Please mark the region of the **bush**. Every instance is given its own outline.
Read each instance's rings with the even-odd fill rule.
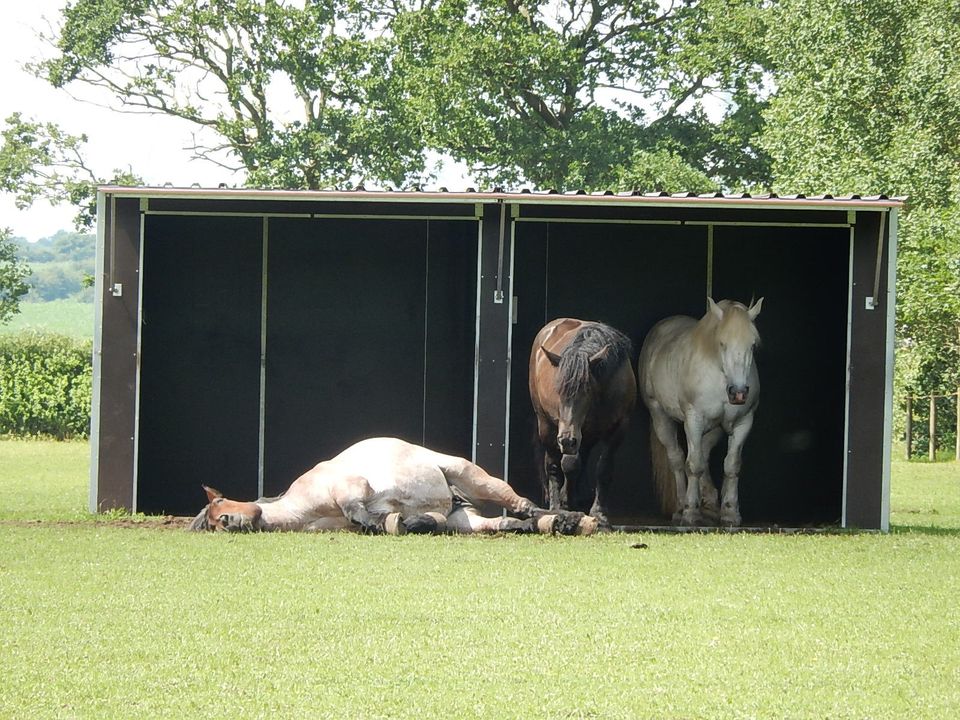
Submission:
[[[27,332],[16,335],[0,336],[0,434],[29,435],[46,435],[60,439],[89,436],[92,387],[92,342],[46,333]]]

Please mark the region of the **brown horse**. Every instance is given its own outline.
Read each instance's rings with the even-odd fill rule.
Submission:
[[[296,479],[287,491],[277,499],[240,502],[224,498],[217,490],[204,486],[209,503],[190,524],[190,530],[265,531],[275,530],[310,531],[349,529],[388,534],[448,532],[468,533],[513,532],[593,534],[598,522],[580,513],[548,512],[536,506],[533,502],[516,494],[507,483],[486,473],[482,468],[463,458],[443,454],[394,438],[369,438],[351,446],[332,459],[320,463]],[[472,504],[489,502],[498,505],[514,516],[483,517]]]
[[[630,414],[636,404],[637,384],[632,365],[632,343],[622,332],[602,323],[560,317],[541,328],[533,343],[529,365],[529,391],[538,422],[538,449],[542,457],[541,478],[551,511],[566,508],[583,464],[595,446],[598,451],[595,497],[590,513],[603,526],[608,526],[606,496],[612,476],[612,457],[623,438]]]

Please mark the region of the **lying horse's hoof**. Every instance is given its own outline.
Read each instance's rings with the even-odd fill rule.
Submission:
[[[384,533],[391,535],[401,535],[405,534],[407,530],[405,526],[401,521],[400,513],[396,512],[392,512],[387,515],[384,521]]]
[[[413,534],[436,534],[445,532],[446,528],[446,519],[438,513],[430,512],[403,519],[402,524],[407,532]]]
[[[579,512],[559,511],[554,515],[545,515],[538,519],[538,528],[541,533],[548,534],[573,535],[592,535],[597,531],[599,523],[596,518]]]

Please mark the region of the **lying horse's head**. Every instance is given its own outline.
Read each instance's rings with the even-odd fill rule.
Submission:
[[[234,501],[226,498],[217,490],[207,486],[203,486],[208,498],[208,504],[192,522],[188,528],[192,530],[214,530],[238,532],[262,530],[262,511],[258,503]]]

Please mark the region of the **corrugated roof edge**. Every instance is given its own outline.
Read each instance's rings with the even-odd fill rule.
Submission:
[[[172,197],[206,199],[244,198],[255,199],[314,200],[348,200],[367,201],[474,202],[501,200],[523,203],[538,202],[567,202],[590,204],[644,204],[739,205],[805,207],[902,207],[908,199],[904,196],[870,195],[853,194],[845,195],[820,194],[816,195],[795,194],[705,193],[684,192],[680,193],[605,190],[596,192],[581,190],[562,192],[555,190],[536,191],[529,189],[510,191],[495,187],[485,192],[472,187],[462,191],[452,191],[443,186],[437,189],[367,189],[361,185],[348,190],[294,190],[255,188],[229,188],[223,185],[216,188],[160,186],[119,186],[105,185],[98,188],[100,192],[114,195],[144,197]]]

